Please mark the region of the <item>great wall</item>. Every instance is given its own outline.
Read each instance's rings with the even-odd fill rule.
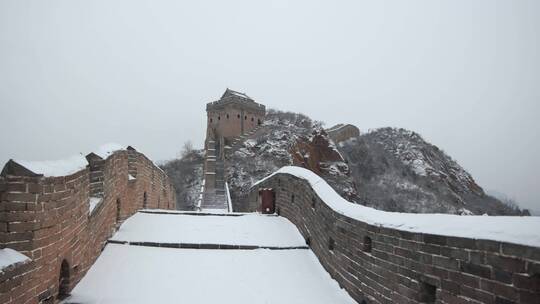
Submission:
[[[304,239],[306,246],[296,246],[293,250],[311,250],[328,273],[358,303],[540,303],[540,236],[537,231],[540,221],[535,217],[497,217],[415,214],[406,215],[380,211],[346,202],[323,180],[308,170],[296,167],[286,167],[252,186],[244,210],[235,209],[229,195],[224,170],[228,166],[227,155],[236,149],[239,143],[263,128],[265,108],[243,93],[227,90],[220,100],[207,104],[208,127],[205,148],[204,186],[199,204],[199,218],[210,216],[206,212],[223,212],[220,217],[241,217],[245,214],[229,214],[233,211],[268,213],[285,218],[294,224]],[[26,257],[2,269],[0,276],[0,303],[56,303],[67,296],[92,266],[118,227],[140,209],[175,209],[174,190],[166,175],[145,156],[130,147],[113,152],[105,157],[92,152],[86,156],[86,168],[65,176],[45,177],[15,161],[8,161],[0,177],[0,249],[14,255],[21,254]],[[212,243],[149,244],[159,247],[202,249],[253,250],[260,247]],[[358,129],[350,125],[339,125],[329,130],[333,138],[340,139],[356,136]]]
[[[540,243],[536,242],[532,245],[518,245],[523,240],[507,241],[496,241],[488,239],[451,236],[453,231],[447,231],[445,235],[407,231],[405,225],[400,229],[386,227],[382,224],[371,224],[354,218],[332,208],[329,204],[343,200],[320,178],[306,170],[290,167],[278,173],[253,186],[249,199],[251,211],[260,211],[264,205],[262,192],[272,191],[275,198],[273,208],[277,214],[287,218],[295,224],[323,266],[340,285],[359,303],[538,303],[540,295]],[[447,219],[435,220],[434,226],[449,224],[460,230],[458,216],[448,214]],[[474,216],[469,220],[475,220],[480,227],[488,217]],[[406,224],[416,226],[414,214]],[[529,231],[529,237],[537,235],[538,231]],[[350,205],[350,210],[361,206],[343,202]],[[385,222],[382,216],[372,220]],[[498,222],[501,226],[507,219],[501,218]],[[513,223],[521,225],[518,216]],[[519,232],[527,233],[526,226]],[[416,220],[420,221],[423,215],[419,215]],[[510,238],[516,236],[509,232]]]
[[[92,152],[86,156],[88,163],[86,168],[68,175],[50,177],[31,171],[14,161],[7,162],[0,177],[0,250],[12,250],[21,253],[28,258],[6,267],[0,273],[0,303],[54,303],[68,295],[70,290],[77,284],[100,255],[109,238],[124,220],[142,208],[175,209],[175,200],[173,188],[164,172],[145,156],[130,146],[126,149],[115,151],[104,159]]]

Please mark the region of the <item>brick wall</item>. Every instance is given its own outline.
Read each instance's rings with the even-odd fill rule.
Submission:
[[[345,125],[339,126],[335,126],[331,128],[325,130],[333,141],[336,143],[352,138],[357,137],[361,134],[359,130],[356,126],[349,124]]]
[[[265,110],[254,111],[236,104],[230,104],[218,109],[207,111],[207,130],[216,130],[216,137],[222,136],[228,138],[239,136],[248,132],[256,127],[261,123],[264,122],[265,116]],[[208,133],[206,137],[210,137]]]
[[[501,242],[407,232],[367,224],[337,213],[323,203],[307,182],[288,174],[279,173],[250,189],[248,208],[252,211],[259,209],[258,190],[262,188],[274,188],[276,195],[276,212],[287,218],[296,225],[323,266],[338,283],[359,303],[540,303],[540,248],[530,247]]]
[[[56,177],[0,175],[0,248],[11,248],[28,256],[32,261],[0,274],[0,303],[56,303],[60,290],[60,280],[67,291],[72,289],[96,260],[105,245],[106,241],[114,232],[120,223],[146,204],[146,208],[174,209],[175,200],[173,187],[165,174],[143,155],[131,148],[126,151],[116,151],[105,160],[94,154],[88,154],[89,167],[68,176]],[[99,202],[91,213],[89,207],[91,196]],[[62,261],[65,265],[63,270],[65,281],[60,279]],[[132,177],[128,178],[128,170]]]

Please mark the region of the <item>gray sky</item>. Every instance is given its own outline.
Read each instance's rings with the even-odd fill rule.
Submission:
[[[0,111],[2,119],[0,161],[4,162],[11,158],[35,160],[60,158],[80,152],[86,153],[105,142],[130,144],[157,160],[174,158],[186,139],[201,147],[205,130],[205,103],[217,99],[226,87],[245,92],[269,107],[302,112],[329,125],[340,122],[353,123],[363,130],[386,126],[404,127],[416,131],[444,150],[470,172],[484,189],[495,189],[517,199],[524,207],[540,209],[539,173],[540,167],[540,1],[449,0],[403,1],[134,1],[50,1],[0,0]]]

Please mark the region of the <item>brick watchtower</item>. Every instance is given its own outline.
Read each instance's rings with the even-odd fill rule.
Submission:
[[[263,123],[265,115],[265,106],[256,102],[246,94],[227,89],[218,101],[211,102],[206,105],[207,117],[207,132],[205,145],[207,149],[215,147],[208,147],[208,141],[214,141],[219,147],[216,151],[219,157],[223,144],[228,144],[231,138],[243,135]]]
[[[246,94],[227,89],[218,101],[211,102],[206,105],[207,117],[207,131],[205,143],[205,162],[204,177],[205,181],[203,199],[199,209],[214,209],[231,210],[227,205],[225,178],[225,148],[229,148],[234,139],[256,131],[256,128],[264,122],[265,114],[265,106],[256,102]]]

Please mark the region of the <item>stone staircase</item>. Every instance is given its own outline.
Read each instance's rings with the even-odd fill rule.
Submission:
[[[214,150],[209,149],[207,152],[208,153],[207,158],[212,162],[213,166],[207,165],[206,170],[213,170],[215,180],[213,184],[205,184],[205,188],[203,194],[203,198],[201,202],[200,209],[203,211],[217,211],[230,212],[228,205],[227,196],[225,186],[225,177],[224,160],[217,158],[212,154]]]
[[[227,191],[225,185],[225,164],[227,157],[233,153],[241,147],[245,140],[249,139],[255,136],[257,132],[261,130],[264,126],[260,125],[241,136],[238,136],[232,139],[230,145],[224,146],[224,155],[217,155],[219,148],[217,143],[213,141],[208,142],[210,145],[206,152],[206,159],[205,176],[209,174],[214,177],[206,180],[211,180],[210,184],[205,184],[201,203],[199,209],[202,211],[217,211],[230,212],[227,197]]]
[[[227,157],[239,149],[245,141],[246,140],[251,138],[260,130],[264,127],[263,125],[259,125],[243,135],[234,137],[232,139],[230,145],[226,146],[225,147],[225,156]]]

